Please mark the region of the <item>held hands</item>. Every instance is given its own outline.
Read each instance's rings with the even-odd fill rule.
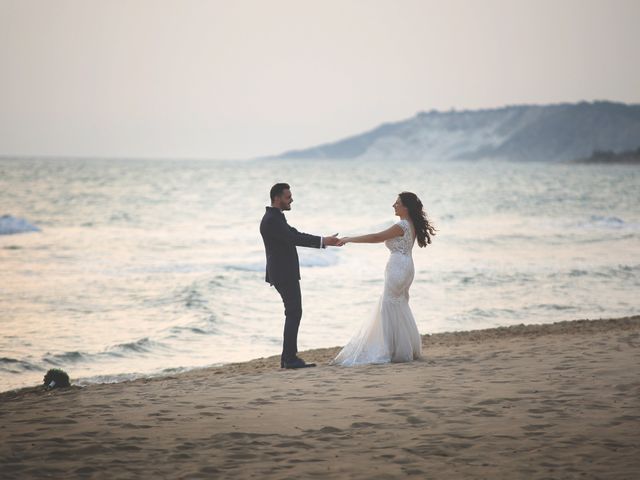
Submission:
[[[348,237],[344,237],[338,238],[337,233],[331,236],[323,237],[323,244],[326,246],[332,246],[341,247],[350,242],[352,238]]]
[[[340,244],[340,239],[336,236],[338,235],[337,233],[331,236],[323,237],[323,244],[326,246],[342,246],[342,244]]]

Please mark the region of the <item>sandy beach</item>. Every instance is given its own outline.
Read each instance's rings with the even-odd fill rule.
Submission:
[[[327,365],[338,348],[304,352],[301,357],[319,364],[316,368],[293,371],[280,370],[277,357],[195,371],[168,377],[46,391],[40,387],[0,394],[0,478],[319,478],[323,479],[362,478],[489,478],[496,479],[591,478],[634,479],[640,474],[640,316],[608,320],[587,320],[423,336],[424,362],[346,368]]]

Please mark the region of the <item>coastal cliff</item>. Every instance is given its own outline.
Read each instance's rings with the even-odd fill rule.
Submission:
[[[299,159],[329,159],[366,158],[447,160],[466,159],[499,159],[517,161],[565,161],[588,157],[593,151],[610,151],[614,153],[636,149],[640,146],[640,105],[600,101],[569,104],[508,106],[503,108],[479,110],[421,112],[409,119],[381,125],[369,131],[334,142],[305,149],[288,151],[270,158]]]

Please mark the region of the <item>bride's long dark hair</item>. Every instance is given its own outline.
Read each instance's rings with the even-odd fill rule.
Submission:
[[[431,236],[436,235],[436,230],[428,219],[426,213],[424,212],[422,203],[415,193],[408,192],[401,192],[399,196],[403,205],[408,209],[408,212],[413,224],[419,247],[426,247],[427,244],[431,244]]]

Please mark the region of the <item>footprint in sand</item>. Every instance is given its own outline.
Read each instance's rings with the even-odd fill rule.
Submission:
[[[407,415],[406,420],[409,424],[416,425],[418,425],[426,423],[426,422],[418,417],[414,416],[408,416]]]

